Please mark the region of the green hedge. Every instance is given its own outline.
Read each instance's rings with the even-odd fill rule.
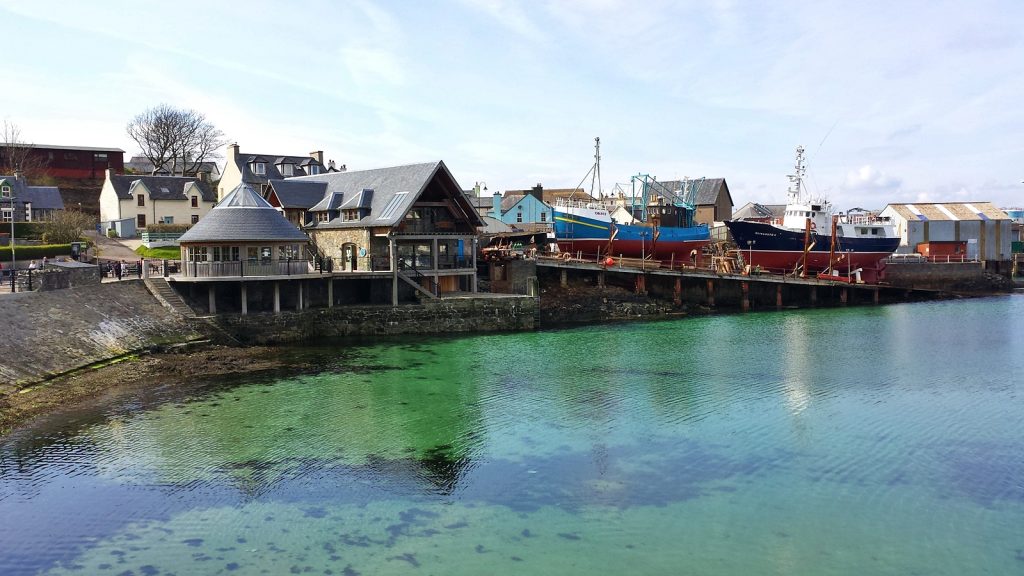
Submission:
[[[71,256],[71,244],[60,244],[58,245],[47,245],[15,246],[15,257],[19,260],[25,260],[40,259],[43,257]],[[0,249],[0,261],[5,262],[9,262],[11,258],[11,250],[10,246],[2,246]]]
[[[17,239],[29,239],[40,240],[45,230],[46,222],[15,222],[14,227],[14,234]],[[10,223],[0,223],[0,234],[4,237],[10,236],[11,230]]]
[[[177,232],[185,233],[191,226],[191,224],[175,224],[153,223],[147,226],[144,230],[151,233],[179,233]]]

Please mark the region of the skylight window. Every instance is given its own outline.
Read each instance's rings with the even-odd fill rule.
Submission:
[[[388,219],[394,216],[408,192],[398,192],[387,204],[377,219],[382,220]]]

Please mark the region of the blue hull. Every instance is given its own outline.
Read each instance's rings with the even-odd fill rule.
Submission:
[[[767,270],[790,271],[803,260],[805,236],[804,231],[784,229],[766,223],[742,221],[726,221],[726,225],[743,256],[749,263]],[[837,237],[835,251],[837,262],[843,267],[877,268],[878,263],[896,250],[900,242],[899,237]],[[811,270],[823,270],[829,267],[829,255],[832,248],[832,239],[830,235],[811,232],[812,245],[807,257],[807,267]]]
[[[710,232],[705,224],[689,227],[681,227],[616,224],[561,212],[556,209],[554,213],[554,232],[560,248],[564,252],[631,257],[650,257],[658,259],[682,261],[690,256],[691,251],[700,249],[710,242]]]

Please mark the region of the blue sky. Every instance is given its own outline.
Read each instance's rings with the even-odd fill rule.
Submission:
[[[123,128],[134,115],[161,102],[200,110],[245,152],[300,155],[321,148],[327,157],[354,170],[443,159],[465,189],[485,181],[490,191],[531,187],[570,187],[579,183],[593,162],[593,137],[601,136],[604,189],[642,172],[662,178],[726,177],[737,207],[748,201],[783,203],[795,145],[807,147],[811,191],[826,195],[839,207],[879,208],[890,202],[989,200],[1003,206],[1024,205],[1024,1],[705,2],[586,0],[571,2],[516,2],[503,0],[294,2],[0,1],[0,20],[6,47],[0,70],[0,116],[20,127],[26,140],[33,143],[121,147],[130,155],[139,152]]]

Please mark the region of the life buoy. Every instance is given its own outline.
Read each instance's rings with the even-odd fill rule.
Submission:
[[[567,252],[563,253],[562,253],[560,257],[564,260],[568,260],[571,258],[571,254]]]
[[[816,229],[816,225],[813,221],[810,223],[810,227],[811,231],[815,231]]]

